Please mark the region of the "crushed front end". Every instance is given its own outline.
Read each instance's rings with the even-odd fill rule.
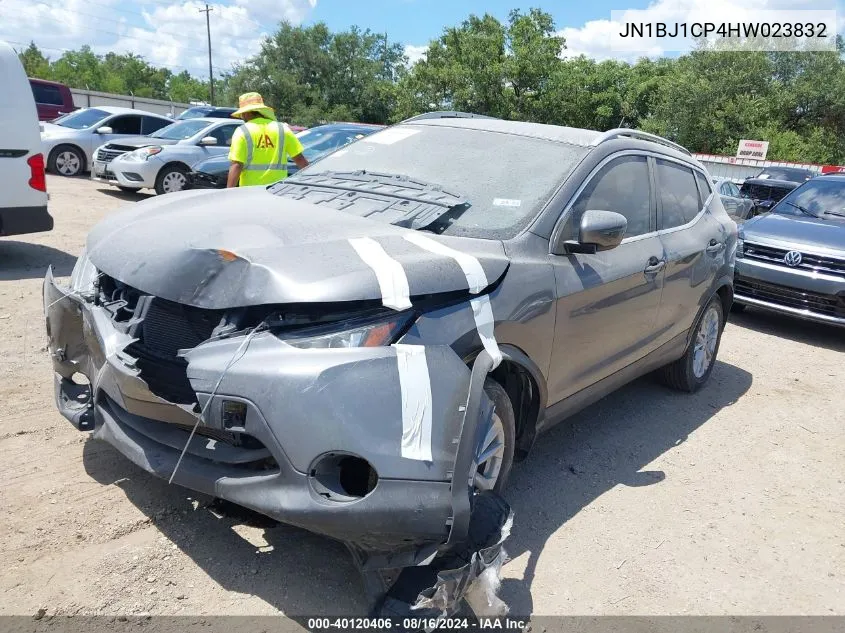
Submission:
[[[201,308],[152,296],[97,271],[83,253],[67,288],[57,284],[50,269],[44,281],[44,302],[58,409],[73,425],[110,444],[143,470],[172,482],[250,508],[275,519],[347,542],[369,552],[409,552],[411,562],[423,547],[447,543],[455,523],[466,524],[470,512],[466,485],[454,487],[454,481],[467,482],[472,450],[464,435],[467,409],[472,408],[474,420],[490,414],[490,403],[479,389],[468,407],[471,371],[448,345],[403,346],[400,340],[414,320],[414,312],[386,314],[377,310],[361,318],[320,306],[321,316],[270,305],[218,310]],[[408,411],[420,389],[429,389],[429,410],[410,413],[434,422],[416,429],[407,427]],[[399,376],[402,361],[428,368],[428,384],[410,384]],[[348,337],[338,344],[325,341],[332,336]],[[409,361],[406,347],[419,348]]]

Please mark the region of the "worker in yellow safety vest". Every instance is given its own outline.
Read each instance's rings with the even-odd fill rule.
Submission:
[[[303,148],[299,140],[287,125],[276,121],[273,109],[265,105],[260,94],[253,92],[241,95],[239,99],[239,109],[231,115],[246,122],[236,130],[233,136],[228,157],[231,163],[228,175],[227,187],[262,185],[274,183],[287,177],[287,164],[290,159],[301,169],[309,164],[303,153]]]

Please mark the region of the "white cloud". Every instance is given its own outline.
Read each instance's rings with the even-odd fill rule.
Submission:
[[[412,66],[422,59],[424,59],[428,50],[428,45],[406,45],[404,48],[404,53],[408,60],[409,66]]]
[[[187,70],[197,77],[207,77],[207,40],[205,14],[199,11],[206,5],[198,0],[174,0],[169,4],[144,0],[129,3],[118,0],[97,0],[96,6],[83,0],[64,0],[60,3],[35,3],[30,0],[0,0],[0,39],[9,40],[16,49],[25,46],[32,40],[51,58],[58,58],[64,50],[75,49],[87,44],[97,53],[115,52],[140,54],[152,64],[169,67],[175,73]],[[241,62],[258,52],[262,38],[275,30],[279,21],[287,20],[297,25],[305,20],[316,5],[317,0],[232,0],[225,3],[212,3],[211,23],[213,63],[216,75],[229,70],[234,63]]]
[[[643,23],[688,24],[710,22],[771,22],[774,14],[765,15],[764,11],[787,11],[793,15],[798,10],[832,11],[838,9],[840,21],[845,13],[833,0],[654,0],[646,9],[638,10],[629,9],[611,12],[610,19],[592,20],[577,28],[565,27],[557,33],[566,38],[567,49],[563,52],[566,58],[583,54],[599,60],[613,58],[631,61],[642,56],[657,57],[672,52],[689,50],[694,42],[688,38],[639,38],[635,41],[619,37],[619,33],[626,31],[625,22]],[[785,12],[780,19],[786,21]]]

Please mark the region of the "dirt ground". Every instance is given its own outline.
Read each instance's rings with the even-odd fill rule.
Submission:
[[[543,436],[528,461],[516,466],[507,496],[515,511],[514,531],[506,546],[513,560],[505,568],[502,595],[516,614],[569,615],[618,614],[845,614],[845,331],[750,310],[728,324],[711,384],[693,397],[672,392],[647,379],[638,381]],[[251,516],[216,518],[206,506],[209,500],[151,477],[106,445],[89,441],[55,411],[41,300],[42,279],[49,264],[60,277],[68,276],[89,229],[104,216],[145,195],[129,196],[82,179],[48,178],[55,228],[51,233],[0,239],[0,455],[0,614],[35,614],[41,607],[49,614],[217,614],[363,615],[364,597],[358,577],[343,546],[301,530],[261,521]]]

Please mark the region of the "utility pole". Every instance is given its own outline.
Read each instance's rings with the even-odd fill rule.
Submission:
[[[210,22],[210,12],[214,10],[206,2],[205,9],[200,9],[199,12],[204,12],[206,15],[207,28],[208,48],[209,81],[210,87],[210,104],[214,106],[214,85],[212,65],[212,50],[211,45]]]

